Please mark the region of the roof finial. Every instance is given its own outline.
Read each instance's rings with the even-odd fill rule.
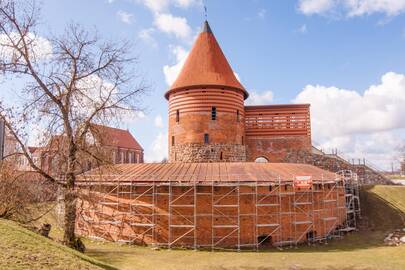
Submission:
[[[208,21],[205,21],[204,24],[202,33],[203,32],[204,32],[212,34],[212,31],[208,23]]]
[[[208,18],[207,12],[208,14],[207,9],[206,2],[207,1],[203,0],[204,8],[204,15],[205,19],[203,27],[203,31],[202,32],[212,33],[212,32],[208,23],[207,16]]]
[[[204,9],[204,17],[205,21],[207,21],[208,15],[207,7],[206,2],[206,0],[202,0],[203,5]]]

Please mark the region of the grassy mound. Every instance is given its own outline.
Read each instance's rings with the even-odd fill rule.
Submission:
[[[117,269],[61,245],[56,242],[36,234],[20,226],[14,222],[0,219],[0,269]]]
[[[403,228],[405,227],[404,220],[405,222],[405,186],[393,186],[378,185],[374,186],[367,186],[362,189],[361,196],[361,207],[363,219],[363,223],[371,230],[382,231],[386,231]]]

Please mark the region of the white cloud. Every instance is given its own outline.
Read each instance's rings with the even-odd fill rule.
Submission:
[[[170,7],[168,6],[174,5],[181,8],[186,9],[192,6],[197,5],[201,5],[203,1],[199,0],[136,0],[139,2],[146,6],[146,7],[154,13],[157,13],[166,11]]]
[[[154,125],[158,128],[162,128],[164,127],[163,122],[162,116],[161,115],[157,115],[154,120]]]
[[[188,51],[187,51],[181,46],[171,46],[171,54],[175,57],[176,61],[176,64],[169,66],[171,65],[166,65],[162,68],[164,73],[166,82],[169,86],[173,84],[181,70],[188,55]]]
[[[120,10],[117,13],[117,15],[121,22],[125,23],[126,24],[132,24],[134,20],[134,15],[130,13]]]
[[[197,5],[201,5],[202,3],[202,1],[200,0],[174,0],[175,5],[182,8],[189,8],[190,6]]]
[[[308,15],[317,14],[321,14],[331,10],[334,6],[336,1],[332,0],[300,0],[299,3],[299,9],[303,14]]]
[[[167,158],[168,150],[168,136],[167,132],[160,132],[155,138],[151,146],[145,154],[145,158],[146,162],[159,162],[166,158]]]
[[[78,81],[76,86],[79,91],[74,92],[72,102],[73,109],[72,110],[72,119],[83,119],[87,118],[102,104],[107,107],[112,106],[119,100],[122,98],[121,92],[117,86],[105,79],[93,74]],[[111,119],[118,117],[121,122],[127,125],[133,124],[135,122],[146,117],[145,113],[142,111],[132,111],[121,109],[115,110],[117,109],[110,110],[106,109],[101,113],[97,114],[107,118],[110,117]]]
[[[265,91],[258,93],[260,92],[254,91],[250,91],[249,96],[249,97],[245,102],[246,105],[267,105],[271,103],[272,103],[273,99],[274,96],[272,91]]]
[[[153,28],[148,28],[146,29],[142,29],[138,34],[138,36],[142,41],[151,46],[154,48],[157,48],[158,46],[158,44],[156,40],[152,35],[155,31],[155,29]]]
[[[122,124],[125,124],[122,126],[127,126],[127,127],[132,125],[136,122],[142,119],[145,119],[146,117],[145,113],[142,111],[126,111],[122,113],[121,112],[120,116]]]
[[[356,16],[367,15],[375,13],[383,13],[389,16],[395,16],[401,13],[405,12],[405,0],[346,0],[346,5],[349,11],[349,16]]]
[[[185,41],[190,42],[193,36],[192,32],[193,32],[187,21],[186,17],[174,16],[169,10],[171,6],[179,7],[185,9],[195,5],[200,5],[202,4],[201,0],[136,0],[140,3],[147,7],[151,11],[154,18],[153,23],[158,30],[170,35],[172,35]]]
[[[382,76],[379,84],[371,86],[361,94],[356,91],[316,85],[308,85],[297,96],[293,103],[311,103],[312,132],[314,141],[324,149],[338,148],[351,156],[360,157],[365,154],[375,160],[391,160],[396,147],[400,145],[404,133],[397,131],[405,129],[405,75],[389,72]]]
[[[27,43],[30,50],[30,55],[37,60],[49,59],[52,55],[53,50],[52,45],[49,40],[45,38],[40,36],[36,36],[36,35],[32,33],[28,33],[25,38]],[[4,34],[0,34],[0,58],[5,59],[10,58],[10,61],[14,61],[19,58],[19,53],[12,48],[12,41]],[[18,33],[11,33],[10,37],[15,42],[13,43],[18,43],[19,37]]]
[[[396,167],[400,156],[399,148],[405,140],[404,134],[405,130],[398,130],[399,132],[388,131],[384,132],[375,132],[367,134],[355,134],[336,137],[320,142],[312,142],[319,148],[328,153],[333,149],[337,149],[340,156],[349,161],[358,163],[360,159],[361,164],[364,158],[366,159],[366,163],[379,170],[390,170],[392,161]],[[402,132],[402,134],[397,134]]]
[[[168,8],[169,4],[169,0],[138,0],[138,2],[140,2],[153,12],[157,13],[158,12],[164,11]]]
[[[83,119],[89,117],[94,111],[97,108],[105,102],[106,106],[111,105],[115,103],[117,99],[118,90],[115,85],[103,79],[97,75],[93,74],[82,79],[78,81],[76,86],[79,91],[75,91],[73,97],[72,102],[73,106],[72,113],[75,119]]]
[[[313,103],[311,111],[318,122],[314,122],[314,127],[318,129],[317,125],[322,125],[321,133],[325,135],[344,135],[361,132],[383,131],[400,128],[405,128],[405,94],[405,75],[389,72],[382,76],[380,85],[371,85],[362,95],[352,90],[341,89],[334,87],[330,87],[307,85],[294,101],[298,103],[307,102]]]
[[[168,34],[172,34],[179,38],[186,40],[190,40],[192,36],[192,32],[191,28],[188,24],[187,19],[183,17],[176,17],[169,13],[164,13],[166,14],[157,14],[155,17],[154,24],[159,30]]]
[[[349,17],[368,15],[376,13],[380,13],[389,16],[395,16],[401,13],[405,12],[405,0],[300,0],[298,6],[299,11],[306,15],[314,15],[312,14],[325,15],[332,14],[335,12],[339,12]]]

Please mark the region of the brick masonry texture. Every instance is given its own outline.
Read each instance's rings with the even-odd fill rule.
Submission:
[[[117,188],[104,186],[101,190],[93,186],[90,192],[82,189],[77,224],[77,232],[83,236],[146,245],[157,245],[175,247],[236,247],[241,244],[247,248],[253,248],[258,242],[260,237],[271,236],[266,246],[287,245],[307,241],[307,232],[313,232],[315,237],[322,238],[344,221],[346,214],[344,189],[341,182],[334,183],[328,184],[314,184],[311,190],[294,190],[291,184],[270,184],[256,187],[254,183],[230,186],[181,184],[182,186],[157,185],[147,186],[135,185],[117,187],[121,194],[117,195]],[[261,203],[256,205],[256,199]]]
[[[234,89],[216,88],[201,88],[177,90],[169,95],[169,131],[168,135],[169,147],[169,162],[195,162],[254,161],[259,157],[265,157],[268,161],[275,162],[283,161],[288,152],[294,150],[303,150],[310,151],[311,147],[310,125],[309,114],[309,105],[295,105],[249,107],[249,133],[245,133],[245,108],[243,102],[244,97],[242,92]],[[216,107],[216,119],[212,120],[212,107]],[[300,122],[294,122],[297,116],[298,111],[302,114]],[[203,140],[206,133],[208,137],[208,144]],[[299,123],[299,129],[291,123]],[[298,129],[299,135],[292,135],[291,132],[297,132]]]
[[[255,161],[258,157],[262,157],[266,158],[269,162],[283,162],[291,151],[310,151],[311,147],[311,142],[309,137],[305,136],[293,136],[285,137],[280,136],[280,137],[246,137],[247,151],[247,161]]]
[[[243,94],[242,92],[229,89],[198,89],[178,91],[170,95],[169,102],[169,162],[199,162],[246,161],[245,148],[243,144],[244,137]],[[212,120],[212,107],[216,107],[216,119]],[[205,142],[204,134],[208,134],[208,143]],[[223,152],[223,157],[221,160],[221,152]]]

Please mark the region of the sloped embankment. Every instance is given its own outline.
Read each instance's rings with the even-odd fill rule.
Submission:
[[[116,269],[114,268],[66,247],[56,242],[36,234],[20,226],[16,223],[11,221],[0,219],[0,269],[87,269]]]

